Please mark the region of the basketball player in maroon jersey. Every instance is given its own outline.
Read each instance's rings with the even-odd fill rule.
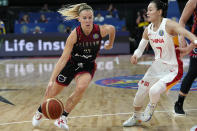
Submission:
[[[174,109],[175,113],[181,115],[185,115],[185,111],[183,109],[183,104],[185,99],[187,95],[188,94],[193,82],[194,82],[195,78],[197,78],[197,67],[196,69],[197,64],[197,45],[197,41],[195,41],[188,46],[185,41],[184,37],[182,35],[180,38],[182,44],[183,44],[182,48],[183,47],[187,46],[188,47],[180,49],[179,49],[183,56],[189,53],[190,51],[190,62],[188,71],[182,82],[179,94],[178,99],[175,103]],[[192,15],[193,13],[194,15],[194,21],[191,32],[197,35],[197,0],[189,0],[186,4],[186,5],[182,13],[179,23],[184,27],[187,22]],[[195,47],[196,49],[194,49]]]
[[[101,43],[102,38],[109,35],[109,43],[104,46],[105,49],[112,49],[115,37],[115,30],[114,26],[110,25],[104,25],[100,26],[93,23],[94,16],[93,14],[93,10],[90,6],[85,3],[73,5],[63,8],[58,11],[61,15],[66,17],[66,20],[79,19],[80,25],[74,29],[68,37],[66,43],[64,50],[61,56],[56,65],[49,82],[44,98],[44,100],[54,97],[60,93],[63,89],[69,85],[71,81],[75,78],[76,88],[72,94],[68,98],[65,105],[64,112],[60,118],[56,120],[54,124],[58,127],[63,129],[68,130],[68,127],[66,119],[68,115],[74,108],[80,100],[82,98],[83,94],[90,83],[94,75],[96,69],[96,65],[95,60],[97,56],[100,49]],[[42,119],[42,111],[40,106],[37,111],[33,118],[32,122],[33,126],[38,126]]]

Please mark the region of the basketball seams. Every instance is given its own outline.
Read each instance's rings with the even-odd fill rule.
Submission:
[[[58,102],[61,107],[62,111],[63,114],[64,106],[63,108],[63,103],[58,99],[54,98],[50,98]]]
[[[64,107],[63,108],[63,103],[57,99],[56,98],[57,101],[60,105],[62,110],[61,113],[63,113]]]
[[[51,99],[47,99],[46,108],[46,110],[47,116],[50,118],[48,119],[52,119],[49,112],[49,103]]]

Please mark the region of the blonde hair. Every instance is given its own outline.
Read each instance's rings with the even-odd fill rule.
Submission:
[[[90,6],[85,3],[79,3],[81,4],[70,5],[66,7],[64,7],[58,10],[58,11],[62,16],[66,17],[65,20],[69,20],[76,19],[78,18],[81,11],[86,10],[91,10],[93,13],[93,10],[91,6]]]

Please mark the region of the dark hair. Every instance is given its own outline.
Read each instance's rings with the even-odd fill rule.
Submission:
[[[162,10],[162,16],[165,17],[166,17],[167,14],[168,4],[163,2],[160,0],[153,0],[149,3],[155,3],[157,10]]]

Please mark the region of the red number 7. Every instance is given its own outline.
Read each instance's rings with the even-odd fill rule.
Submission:
[[[160,47],[155,47],[160,50],[160,59],[162,56],[161,57],[162,54],[162,48]]]

